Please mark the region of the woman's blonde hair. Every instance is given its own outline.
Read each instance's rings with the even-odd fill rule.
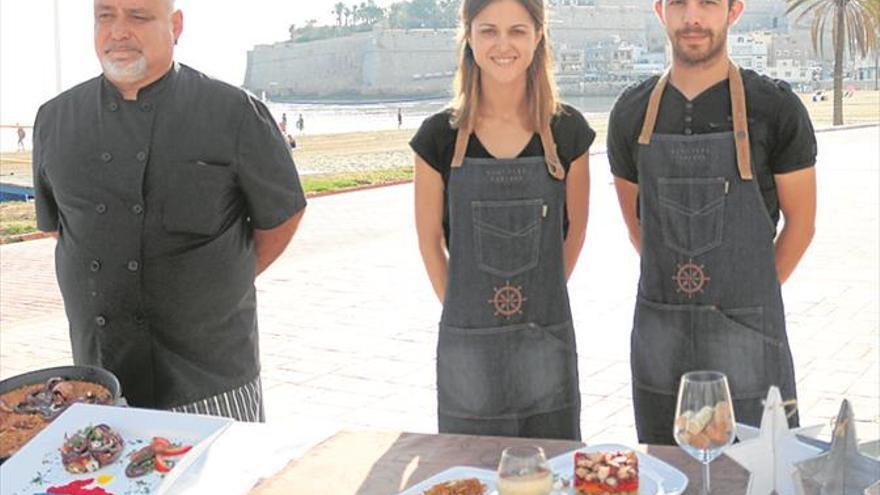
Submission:
[[[526,95],[530,119],[535,132],[539,132],[550,124],[552,117],[559,112],[560,107],[554,75],[554,63],[546,26],[544,0],[518,0],[529,13],[542,36],[528,70]],[[459,48],[459,62],[455,76],[451,123],[453,127],[473,129],[476,123],[476,110],[480,101],[480,84],[481,74],[468,40],[473,20],[484,7],[496,0],[463,0],[460,13],[460,26],[458,38]]]

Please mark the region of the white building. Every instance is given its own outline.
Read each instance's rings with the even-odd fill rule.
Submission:
[[[731,59],[741,67],[746,69],[750,69],[760,73],[765,73],[768,66],[768,57],[769,53],[768,44],[762,36],[757,36],[750,34],[737,34],[731,36],[729,43],[729,51]]]
[[[814,75],[820,68],[802,64],[799,59],[787,58],[777,58],[775,66],[769,67],[766,73],[769,77],[783,80],[794,85],[801,85],[811,83],[814,79]]]

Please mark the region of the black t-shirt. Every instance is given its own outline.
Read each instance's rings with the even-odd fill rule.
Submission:
[[[412,149],[430,166],[441,174],[445,188],[448,182],[457,131],[450,124],[451,110],[448,109],[428,117],[422,124],[410,142]],[[562,104],[562,111],[551,120],[551,131],[557,147],[557,152],[561,163],[567,173],[574,159],[580,158],[589,149],[595,138],[595,132],[580,112],[570,105]],[[467,144],[466,156],[474,158],[493,158],[473,132]],[[543,156],[544,152],[539,136],[537,132],[517,157]],[[447,243],[449,238],[448,206],[444,192],[444,212],[443,225]],[[568,228],[568,215],[565,211],[563,226],[565,234]]]
[[[752,154],[755,171],[767,209],[775,223],[779,218],[779,204],[773,174],[783,174],[814,166],[817,153],[815,134],[806,108],[787,83],[760,75],[750,70],[741,70],[746,94],[748,122]],[[659,134],[698,134],[731,131],[732,125],[729,82],[724,80],[704,91],[690,101],[671,84],[667,84],[662,98],[654,133]],[[634,183],[638,182],[637,160],[638,140],[650,95],[658,80],[656,76],[626,89],[617,100],[610,115],[607,148],[612,173],[616,176]]]

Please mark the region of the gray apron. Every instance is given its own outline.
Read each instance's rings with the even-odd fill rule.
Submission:
[[[549,126],[540,133],[545,156],[510,159],[476,159],[463,157],[471,130],[460,129],[447,188],[450,220],[449,263],[446,293],[438,338],[437,377],[439,432],[448,433],[579,439],[580,404],[575,340],[564,273],[562,226],[565,202],[564,170],[559,163]]]
[[[699,135],[653,135],[653,131],[668,72],[658,82],[651,96],[639,143],[638,173],[641,238],[641,274],[631,342],[631,360],[636,424],[640,443],[673,443],[672,431],[679,379],[683,373],[694,370],[718,370],[728,375],[737,421],[758,426],[763,409],[762,401],[771,385],[779,386],[785,399],[796,399],[793,364],[786,334],[782,298],[775,265],[774,227],[752,174],[744,90],[739,70],[731,61],[729,74],[734,131]]]

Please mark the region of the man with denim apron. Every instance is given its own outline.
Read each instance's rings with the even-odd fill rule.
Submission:
[[[815,138],[805,108],[785,83],[774,81],[750,71],[742,71],[727,57],[727,29],[742,15],[742,1],[655,0],[655,9],[670,38],[674,62],[663,77],[650,79],[625,91],[612,110],[607,149],[622,209],[633,243],[641,256],[641,270],[631,343],[633,394],[638,437],[641,443],[671,443],[678,385],[681,375],[692,370],[718,370],[728,377],[737,421],[757,425],[761,421],[762,401],[771,385],[779,386],[785,400],[796,400],[794,369],[787,339],[780,283],[790,275],[811,240],[815,215]],[[777,239],[776,225],[780,211],[785,217],[785,226]]]
[[[640,441],[670,440],[678,380],[684,372],[699,369],[719,370],[728,376],[738,421],[759,424],[762,410],[761,400],[771,385],[779,386],[785,399],[795,399],[794,370],[786,336],[783,306],[774,260],[774,227],[764,208],[757,184],[753,179],[745,114],[745,96],[738,68],[731,61],[729,74],[732,99],[734,132],[686,136],[653,134],[653,128],[667,76],[661,78],[654,89],[639,142],[639,199],[642,239],[641,277],[632,338],[633,393]]]
[[[448,279],[439,333],[437,367],[439,432],[528,437],[579,439],[580,404],[575,342],[563,265],[563,220],[565,201],[565,173],[558,159],[549,126],[540,133],[545,156],[510,159],[491,159],[464,157],[471,130],[459,128],[447,187],[450,222],[450,235]]]

